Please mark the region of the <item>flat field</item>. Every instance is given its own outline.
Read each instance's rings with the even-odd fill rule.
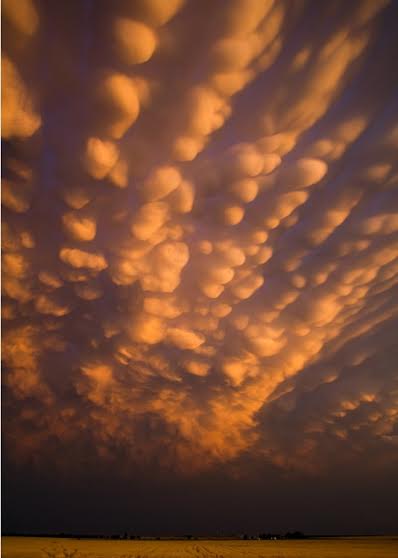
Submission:
[[[398,537],[368,537],[317,539],[298,541],[256,541],[222,540],[165,541],[142,540],[127,541],[89,540],[25,537],[3,537],[1,557],[6,558],[195,558],[238,558],[247,556],[253,558],[398,558]]]

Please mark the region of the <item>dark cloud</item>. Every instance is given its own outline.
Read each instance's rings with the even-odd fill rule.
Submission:
[[[6,475],[10,480],[10,525],[41,528],[30,507],[17,511],[23,495],[19,480],[34,500],[41,489],[65,503],[65,512],[56,519],[65,529],[102,529],[105,521],[98,511],[88,522],[81,513],[75,524],[66,519],[80,500],[79,491],[92,471],[104,487],[96,502],[129,485],[128,496],[143,478],[138,500],[145,510],[159,504],[158,527],[169,495],[176,494],[182,529],[208,529],[211,524],[184,510],[197,505],[198,517],[206,511],[205,499],[216,489],[221,502],[214,508],[227,518],[218,528],[233,531],[255,525],[269,490],[276,514],[269,525],[303,528],[313,530],[349,530],[333,512],[317,524],[315,508],[305,504],[309,522],[294,523],[308,491],[321,506],[322,489],[331,503],[337,486],[357,500],[344,517],[367,501],[360,488],[371,477],[371,498],[387,511],[364,513],[351,523],[352,529],[392,529],[391,508],[386,492],[397,457],[398,392],[395,339],[397,316],[398,239],[396,150],[398,146],[396,4],[380,0],[330,3],[246,0],[227,2],[160,0],[56,3],[3,1],[2,124],[3,146],[2,233],[4,444],[7,452]],[[234,519],[228,508],[232,492],[245,503]],[[139,516],[126,501],[116,515],[115,528],[122,523],[123,512]],[[53,525],[45,503],[41,518]],[[150,529],[150,523],[137,519],[140,529]],[[286,516],[290,493],[295,502]]]

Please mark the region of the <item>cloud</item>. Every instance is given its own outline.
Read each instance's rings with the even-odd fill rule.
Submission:
[[[94,179],[103,179],[115,165],[118,158],[118,151],[116,145],[109,141],[103,141],[98,138],[93,137],[88,139],[84,159],[84,165],[87,171]]]
[[[155,316],[146,314],[144,312],[134,317],[131,324],[128,327],[128,333],[132,340],[152,345],[161,342],[165,336],[165,326],[163,321],[159,318]]]
[[[56,440],[75,457],[85,446],[106,463],[123,450],[127,463],[154,459],[177,470],[196,471],[226,463],[257,460],[283,468],[316,472],[352,460],[389,460],[397,429],[394,327],[396,323],[397,248],[396,101],[396,38],[387,24],[397,15],[386,1],[358,1],[354,7],[334,6],[322,15],[322,27],[310,25],[323,8],[284,1],[232,0],[212,7],[178,0],[145,0],[111,3],[98,9],[91,29],[81,8],[68,10],[23,0],[17,10],[14,2],[4,2],[3,104],[2,131],[4,144],[2,262],[4,382],[11,401],[5,429],[21,459],[55,460],[50,440]]]
[[[40,116],[34,109],[32,100],[18,70],[10,59],[6,56],[2,56],[2,82],[7,83],[7,87],[2,88],[2,137],[7,138],[17,137],[22,138],[26,138],[31,136],[37,131],[41,124],[41,120]]]
[[[23,35],[30,37],[36,33],[39,25],[39,17],[34,5],[30,0],[22,0],[17,8],[11,0],[6,0],[2,6],[2,13],[9,22],[15,28]]]
[[[137,10],[137,15],[145,21],[157,27],[166,24],[182,7],[184,3],[184,0],[171,0],[166,4],[160,0],[150,0],[145,2],[141,0],[132,8]]]
[[[91,217],[82,215],[77,212],[68,212],[63,215],[62,219],[64,227],[67,233],[74,239],[80,241],[90,241],[94,239],[96,234],[96,224],[95,220]]]
[[[179,328],[169,328],[167,334],[169,339],[172,344],[181,349],[189,349],[193,350],[202,345],[205,339],[202,335],[199,335],[192,331]]]
[[[142,206],[141,206],[136,217],[133,222],[131,232],[140,240],[147,240],[166,223],[169,213],[169,208],[167,204],[163,202],[151,202]]]
[[[107,263],[104,258],[101,254],[86,252],[82,250],[73,248],[64,247],[60,250],[59,255],[60,259],[65,263],[75,268],[85,268],[96,271],[101,271],[107,267]]]
[[[113,25],[113,29],[116,48],[122,61],[127,64],[141,64],[147,62],[151,57],[155,50],[157,41],[156,36],[152,29],[143,23],[126,18],[116,18]]]
[[[172,166],[166,166],[160,167],[152,171],[150,175],[144,183],[143,192],[144,197],[149,201],[156,201],[165,197],[179,186],[181,179],[178,169]]]
[[[36,305],[36,310],[40,313],[44,314],[48,314],[56,316],[62,316],[68,314],[70,310],[68,306],[64,305],[60,302],[53,296],[44,295],[40,295],[36,300],[35,307]]]
[[[134,81],[125,75],[120,73],[110,73],[100,80],[96,93],[96,101],[100,110],[99,125],[99,129],[108,136],[114,139],[120,139],[137,119],[140,111],[139,98]],[[106,161],[111,158],[111,154],[107,154],[111,144],[109,142],[105,144],[107,148],[106,157]],[[100,176],[95,178],[102,178]]]

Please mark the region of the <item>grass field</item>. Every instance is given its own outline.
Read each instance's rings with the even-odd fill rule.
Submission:
[[[223,541],[210,541],[204,540],[186,541],[115,541],[15,537],[2,537],[2,558],[195,558],[237,558],[245,556],[255,558],[398,558],[398,537],[363,537],[297,541],[241,541],[237,540]]]

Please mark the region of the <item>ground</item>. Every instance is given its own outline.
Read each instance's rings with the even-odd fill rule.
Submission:
[[[208,557],[215,558],[239,558],[244,556],[255,558],[396,558],[398,554],[398,537],[369,537],[318,539],[299,541],[250,541],[228,540],[158,541],[147,540],[119,541],[17,537],[3,537],[1,558],[191,558],[195,557],[200,558]]]

